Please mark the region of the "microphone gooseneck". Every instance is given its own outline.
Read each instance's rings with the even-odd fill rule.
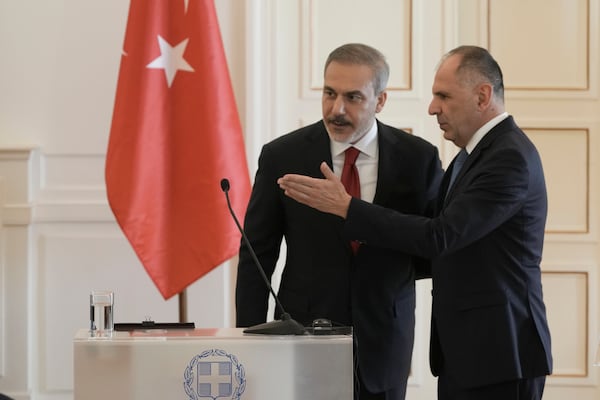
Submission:
[[[225,195],[229,211],[242,237],[244,243],[250,253],[252,258],[266,285],[274,299],[281,315],[280,319],[251,327],[244,330],[245,333],[253,333],[279,335],[301,335],[306,333],[305,328],[291,317],[284,309],[272,287],[269,279],[266,275],[262,266],[242,227],[237,218],[231,204],[229,196],[230,184],[228,179],[225,178],[221,180],[221,188]]]

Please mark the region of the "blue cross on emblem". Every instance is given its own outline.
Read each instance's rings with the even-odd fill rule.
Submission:
[[[244,391],[246,386],[245,371],[244,366],[240,364],[236,356],[228,353],[220,349],[214,349],[210,350],[206,350],[192,358],[189,365],[185,369],[183,387],[187,395],[189,400],[211,399],[240,400]]]
[[[213,399],[216,399],[220,397],[230,397],[232,393],[232,379],[231,372],[232,370],[230,361],[221,361],[219,362],[199,362],[197,365],[197,392],[200,397],[209,397]]]

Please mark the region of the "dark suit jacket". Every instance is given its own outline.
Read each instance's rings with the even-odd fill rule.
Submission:
[[[324,161],[332,165],[330,143],[324,124],[320,121],[274,140],[263,147],[245,220],[245,230],[269,278],[274,271],[279,254],[281,241],[285,236],[287,252],[278,295],[286,312],[307,327],[317,318],[327,318],[339,324],[352,325],[358,349],[359,366],[366,386],[373,393],[404,384],[409,371],[414,337],[415,267],[424,261],[395,250],[361,246],[356,256],[352,255],[348,240],[342,237],[343,219],[314,210],[285,196],[276,183],[277,179],[288,172],[323,178],[318,166]],[[442,172],[437,149],[424,140],[378,122],[379,160],[375,203],[403,212],[425,215],[428,207],[435,203]],[[250,326],[266,321],[268,292],[246,248],[241,245],[236,294],[237,326]]]
[[[419,256],[432,258],[433,292],[432,328],[430,360],[433,374],[450,374],[462,387],[475,387],[503,381],[547,375],[552,369],[550,337],[542,295],[540,266],[547,209],[547,197],[541,161],[535,147],[515,123],[512,117],[508,117],[486,134],[467,159],[447,197],[443,198],[453,165],[449,167],[440,190],[439,215],[434,219],[406,215],[377,207],[352,199],[345,228],[347,236],[386,248],[395,249]]]

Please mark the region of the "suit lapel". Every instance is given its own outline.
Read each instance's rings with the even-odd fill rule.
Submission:
[[[455,179],[452,187],[448,190],[449,181],[452,174],[453,169],[455,168],[456,156],[452,161],[444,175],[440,192],[439,191],[441,198],[445,204],[451,195],[457,187],[460,180],[473,163],[474,160],[478,157],[479,151],[475,149],[468,156],[465,161],[463,165]]]
[[[451,168],[449,168],[444,175],[442,183],[442,190],[440,190],[440,203],[446,205],[448,201],[454,192],[460,185],[461,178],[471,169],[476,167],[477,161],[485,150],[492,144],[496,137],[506,131],[516,126],[511,115],[494,127],[484,136],[469,155],[454,182],[453,186],[446,196],[446,189],[448,186],[451,172]]]
[[[379,155],[376,191],[373,202],[375,204],[385,204],[390,195],[390,189],[394,187],[394,171],[389,167],[393,165],[399,168],[402,168],[398,165],[403,161],[391,159],[399,154],[394,150],[398,142],[396,136],[384,125],[378,122],[378,147]]]
[[[306,137],[307,143],[307,151],[305,151],[305,169],[307,174],[314,177],[324,177],[320,170],[320,164],[324,161],[333,169],[332,159],[330,145],[330,139],[322,121],[313,124],[313,128],[308,133]],[[298,149],[298,151],[302,151],[302,149]]]

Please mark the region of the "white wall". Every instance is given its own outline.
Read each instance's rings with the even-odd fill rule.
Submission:
[[[88,293],[92,288],[115,290],[115,322],[137,322],[148,316],[157,321],[168,322],[178,321],[178,297],[165,301],[153,285],[115,223],[105,198],[104,179],[104,162],[129,3],[124,0],[0,0],[0,392],[19,399],[72,399],[72,338],[75,330],[87,326],[89,318]],[[232,325],[232,267],[227,263],[188,288],[188,318],[199,327]],[[231,0],[215,0],[232,79],[244,123],[245,41],[245,9],[242,2]]]

